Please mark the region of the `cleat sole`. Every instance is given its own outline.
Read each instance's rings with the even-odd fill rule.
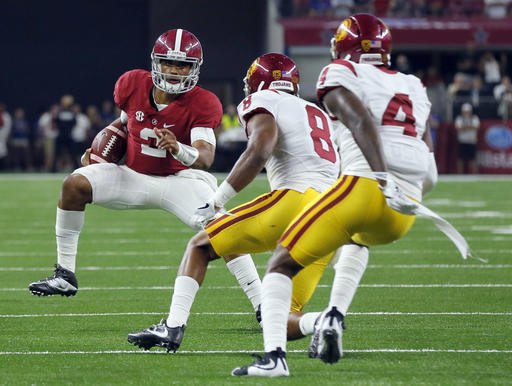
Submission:
[[[323,333],[323,339],[325,343],[322,352],[319,353],[319,356],[322,361],[329,364],[333,364],[339,361],[342,355],[338,346],[338,333],[333,330],[324,330]]]

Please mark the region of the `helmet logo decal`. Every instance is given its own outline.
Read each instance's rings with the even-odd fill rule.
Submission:
[[[367,52],[374,48],[380,48],[382,47],[382,43],[380,40],[376,40],[364,39],[362,40],[361,41],[361,46],[364,52]]]
[[[253,75],[257,68],[259,62],[259,58],[252,63],[247,72],[247,78],[250,79],[252,75]]]
[[[282,75],[281,70],[273,70],[272,73],[273,78],[277,80],[281,79]]]
[[[137,121],[142,122],[144,119],[144,113],[142,111],[138,111],[135,113],[135,117]]]
[[[346,37],[351,27],[352,23],[353,22],[349,19],[345,19],[340,25],[337,30],[335,36],[335,41],[338,42]]]
[[[364,39],[362,40],[361,41],[361,46],[364,52],[368,52],[369,51],[371,47],[371,43],[369,39]]]

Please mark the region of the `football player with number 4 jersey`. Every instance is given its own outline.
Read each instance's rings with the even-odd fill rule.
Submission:
[[[270,53],[258,57],[249,68],[244,80],[246,97],[238,106],[238,113],[241,123],[248,135],[247,147],[219,188],[196,213],[197,222],[205,225],[205,229],[191,239],[185,252],[174,288],[168,319],[184,327],[179,331],[167,331],[173,340],[171,349],[175,351],[181,343],[185,326],[199,285],[203,282],[209,261],[227,255],[273,251],[279,238],[289,222],[311,201],[335,181],[339,173],[338,150],[334,143],[330,118],[319,107],[298,97],[299,72],[294,62],[284,54]],[[294,279],[293,301],[286,311],[299,312],[311,296],[332,254],[328,252]],[[271,191],[233,209],[226,213],[220,209],[259,174],[265,167]],[[156,338],[153,331],[163,329],[157,325],[140,332],[130,334],[128,338],[130,342],[146,349],[160,344],[168,337]]]
[[[386,25],[377,17],[367,14],[357,14],[346,19],[342,22],[331,42],[332,62],[321,71],[317,85],[318,100],[334,120],[341,121],[339,138],[342,174],[337,181],[297,215],[284,232],[277,248],[270,260],[262,284],[262,310],[265,354],[253,364],[234,369],[231,374],[241,376],[288,376],[289,372],[286,362],[286,335],[288,312],[292,291],[292,279],[323,256],[341,247],[341,251],[335,266],[335,275],[329,305],[324,312],[304,315],[300,322],[302,332],[315,329],[309,355],[328,363],[335,363],[342,355],[341,340],[345,316],[367,264],[369,246],[389,243],[404,236],[414,223],[416,211],[423,192],[435,183],[437,176],[427,121],[430,109],[430,103],[418,78],[388,69],[392,35]]]
[[[125,164],[105,163],[89,164],[90,148],[82,158],[85,166],[76,170],[66,178],[63,184],[56,217],[57,262],[54,275],[30,284],[29,289],[34,295],[45,296],[57,295],[74,296],[78,289],[75,271],[78,240],[84,221],[85,205],[91,203],[112,209],[151,209],[158,208],[174,214],[189,227],[196,227],[192,217],[196,208],[206,201],[217,190],[217,182],[214,176],[202,170],[210,167],[214,159],[216,141],[214,131],[220,124],[222,115],[221,103],[213,93],[197,86],[203,54],[200,42],[191,32],[181,29],[171,29],[157,38],[151,54],[152,66],[151,71],[139,69],[125,72],[115,84],[114,99],[122,115],[111,124],[116,130],[127,130],[127,142]],[[250,255],[230,256],[232,270],[255,308],[260,304],[260,279]]]

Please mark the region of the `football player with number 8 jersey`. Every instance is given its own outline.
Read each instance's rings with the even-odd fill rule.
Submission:
[[[400,238],[408,232],[415,220],[415,211],[424,191],[435,184],[437,175],[427,120],[431,107],[423,86],[416,77],[388,69],[391,49],[391,33],[385,24],[375,16],[367,14],[357,14],[342,21],[331,43],[333,61],[321,71],[317,85],[317,95],[320,103],[341,128],[339,137],[342,174],[337,181],[297,215],[284,232],[275,251],[268,264],[267,272],[262,282],[262,307],[264,342],[266,363],[256,363],[234,369],[232,375],[267,376],[289,376],[285,359],[288,306],[291,301],[293,279],[323,256],[342,247],[335,267],[335,275],[329,305],[323,313],[305,314],[299,323],[304,334],[315,330],[309,355],[334,364],[342,355],[341,337],[344,326],[344,317],[367,265],[369,246],[389,243]]]
[[[244,80],[246,97],[238,106],[238,113],[241,123],[248,135],[247,147],[219,188],[196,213],[197,222],[205,225],[205,229],[191,239],[185,252],[174,287],[168,320],[173,320],[175,325],[186,325],[197,290],[203,281],[207,270],[208,262],[221,256],[245,253],[255,253],[273,250],[284,229],[297,213],[334,182],[339,173],[338,153],[329,117],[317,106],[298,97],[299,72],[294,62],[286,55],[271,53],[258,57],[249,68]],[[293,304],[286,310],[299,312],[311,296],[332,254],[328,253],[296,277]],[[254,179],[265,167],[271,191],[233,209],[226,213],[219,211],[234,196]],[[152,330],[159,329],[158,325],[129,335],[129,341],[146,349],[162,343],[166,338],[155,339]],[[183,330],[168,332],[173,338],[170,349],[176,351],[183,338]]]

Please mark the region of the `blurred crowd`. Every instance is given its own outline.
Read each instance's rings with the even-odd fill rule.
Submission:
[[[512,89],[510,81],[510,76],[506,71],[509,65],[505,55],[498,60],[493,52],[488,51],[480,54],[468,50],[465,55],[462,55],[456,65],[455,71],[450,73],[450,77],[448,81],[440,74],[440,69],[435,66],[431,66],[426,69],[419,69],[413,72],[405,55],[398,55],[396,59],[396,68],[407,73],[413,73],[423,81],[432,104],[432,115],[443,122],[451,122],[464,103],[468,103],[472,105],[476,113],[484,119],[497,119],[508,120],[512,118],[512,106],[511,101]]]
[[[97,133],[116,118],[119,114],[112,102],[106,99],[100,106],[91,105],[83,109],[71,95],[63,95],[59,104],[55,104],[38,116],[30,119],[21,106],[10,110],[0,102],[0,170],[19,171],[68,172],[79,166],[80,157]],[[482,120],[489,119],[512,120],[512,90],[511,77],[506,71],[509,66],[506,56],[496,57],[492,51],[477,53],[469,47],[449,75],[435,66],[424,68],[415,68],[406,55],[400,53],[393,61],[393,67],[405,73],[412,73],[422,79],[432,104],[430,122],[435,143],[437,131],[456,121],[462,111],[462,106],[471,105],[472,114]],[[234,158],[244,150],[246,138],[245,134],[239,125],[235,105],[226,103],[222,126],[218,132],[217,158],[213,170],[218,171],[230,170]]]
[[[356,13],[371,13],[381,17],[464,17],[485,16],[493,18],[502,18],[512,15],[512,0],[281,0],[280,8],[283,16],[327,16],[344,17]]]
[[[9,110],[5,104],[0,103],[0,170],[21,171],[67,172],[79,166],[84,149],[88,147],[95,135],[119,115],[112,101],[106,100],[100,106],[90,105],[83,109],[81,105],[75,102],[75,98],[71,95],[63,95],[59,103],[51,106],[45,111],[34,119],[28,117],[24,108],[20,107]]]

